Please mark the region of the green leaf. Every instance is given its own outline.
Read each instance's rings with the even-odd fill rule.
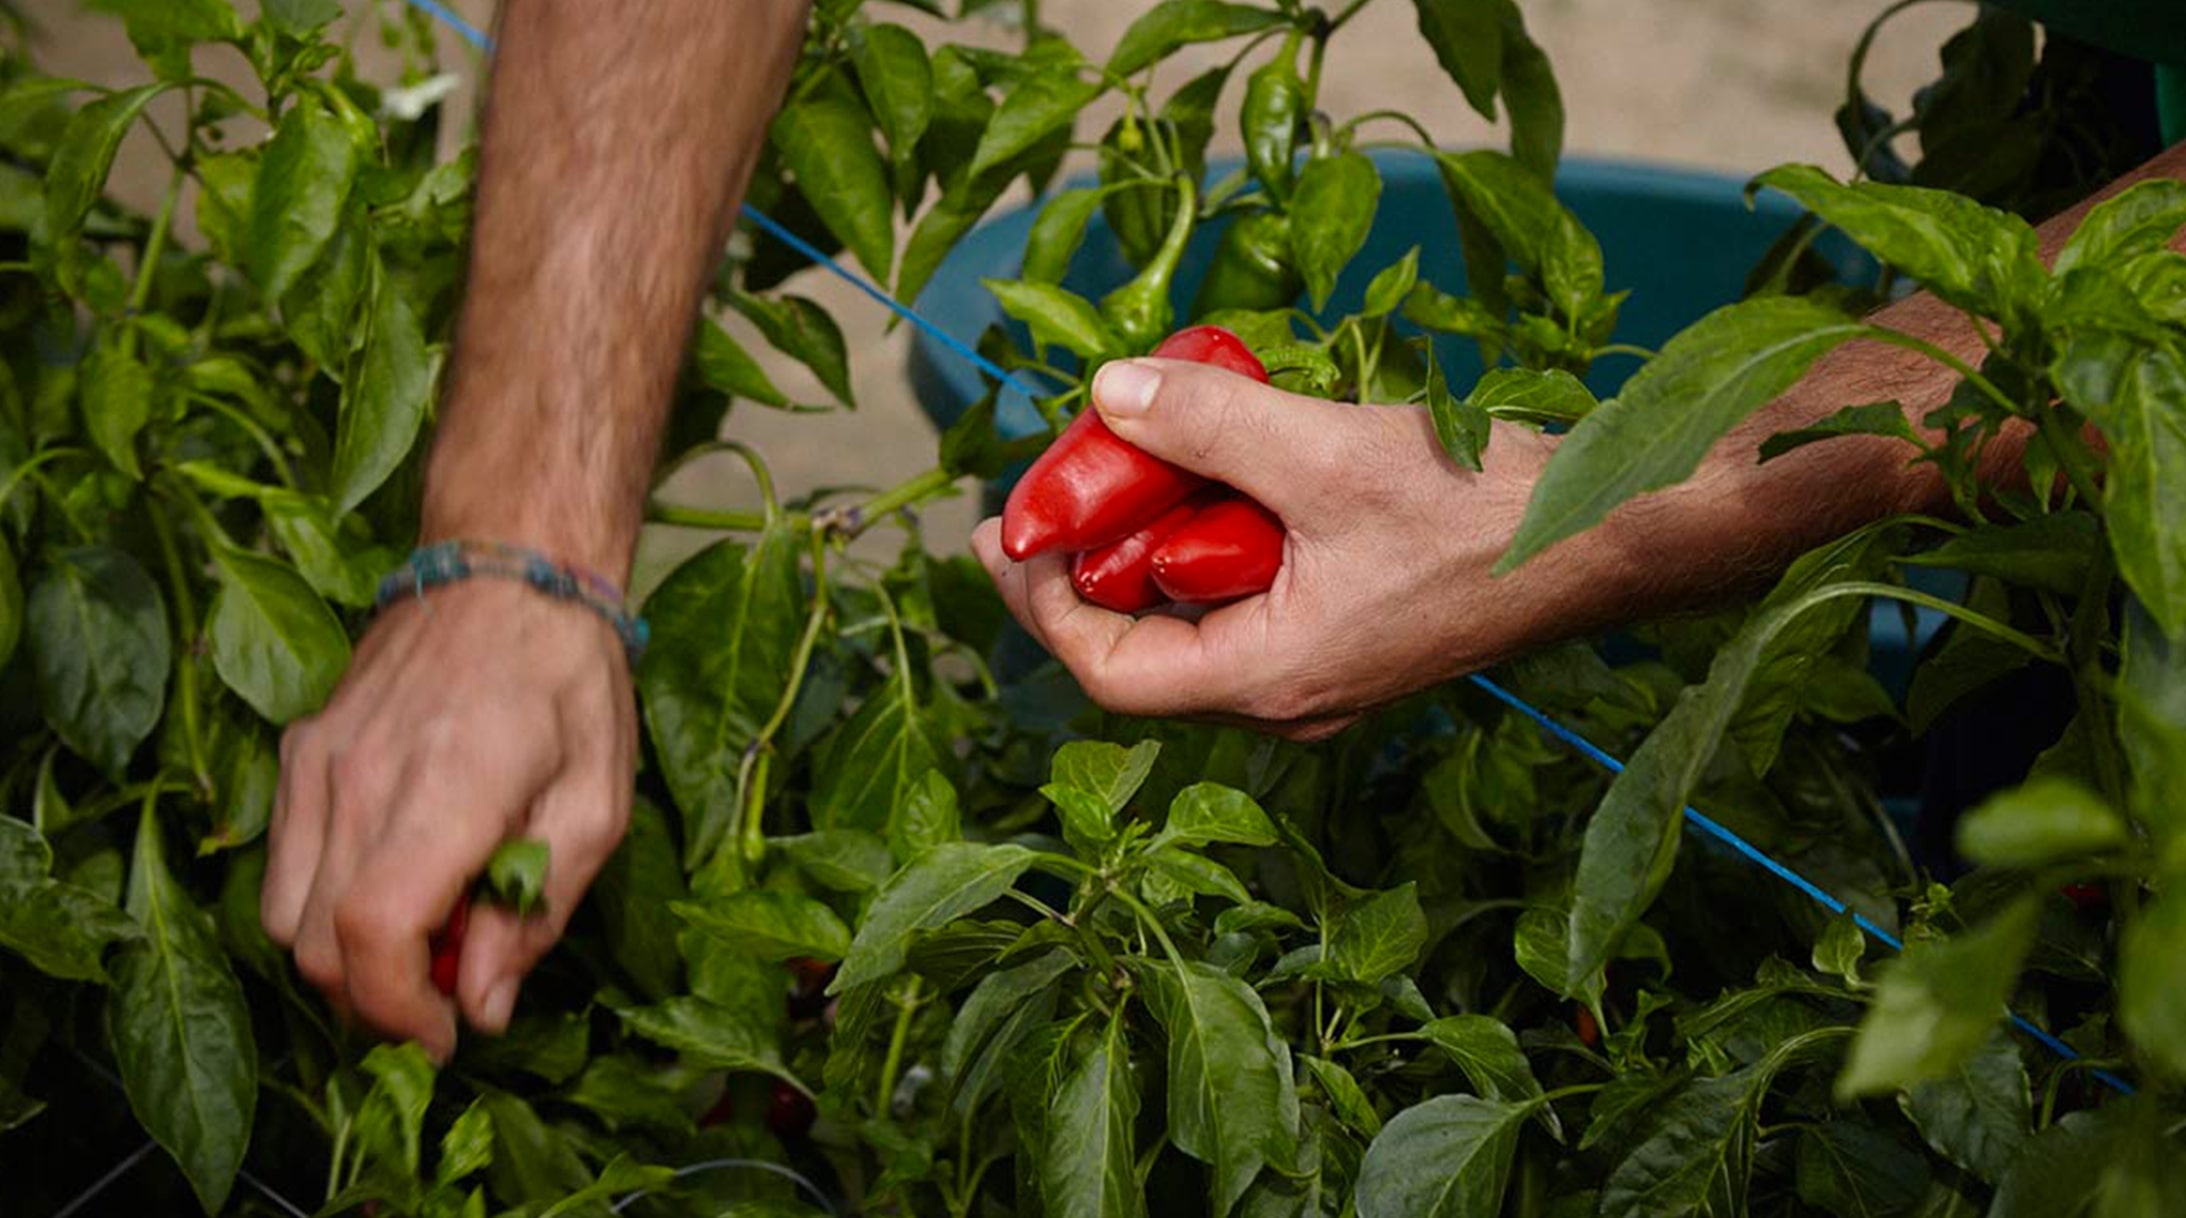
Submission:
[[[1415,245],[1399,260],[1376,274],[1365,291],[1361,316],[1372,318],[1384,317],[1397,311],[1409,296],[1418,281],[1419,247]]]
[[[1879,1218],[1907,1213],[1924,1195],[1932,1174],[1927,1158],[1894,1137],[1864,1122],[1840,1119],[1807,1126],[1799,1135],[1795,1176],[1799,1199],[1843,1218]]]
[[[1056,807],[1065,840],[1080,857],[1095,858],[1103,845],[1115,838],[1114,814],[1097,794],[1051,781],[1040,788],[1040,793]]]
[[[13,816],[0,816],[0,946],[14,950],[42,973],[59,979],[105,983],[109,978],[101,959],[108,946],[140,937],[137,924],[108,901],[87,890],[49,877],[53,858],[47,842],[33,826]]]
[[[1084,298],[1052,284],[981,279],[982,284],[992,292],[1005,312],[1027,326],[1036,345],[1059,345],[1087,359],[1118,354],[1124,346],[1094,306]]]
[[[1450,1057],[1460,1068],[1482,1098],[1515,1103],[1540,1098],[1544,1093],[1512,1029],[1499,1019],[1484,1015],[1462,1015],[1437,1019],[1424,1025],[1419,1033]],[[1560,1123],[1552,1107],[1544,1104],[1537,1109],[1554,1134],[1560,1136]]]
[[[1552,180],[1563,146],[1565,115],[1562,97],[1548,57],[1528,34],[1518,6],[1503,0],[1504,23],[1501,68],[1501,92],[1510,114],[1510,150],[1514,158],[1543,181]]]
[[[2186,809],[2175,796],[2186,787],[2186,639],[2167,638],[2139,603],[2129,603],[2124,613],[2120,671],[2115,688],[2118,734],[2133,774],[2133,811],[2150,828],[2171,859],[2177,858],[2175,844],[2186,831]]]
[[[1171,803],[1163,829],[1155,840],[1160,843],[1202,844],[1219,841],[1252,846],[1273,845],[1278,838],[1273,824],[1257,803],[1242,791],[1203,781],[1184,788]]]
[[[276,751],[268,742],[265,734],[254,725],[226,733],[218,780],[218,801],[211,831],[197,844],[199,856],[248,845],[262,836],[267,829],[279,784],[279,763]]]
[[[262,0],[261,10],[266,20],[278,30],[293,37],[302,38],[340,18],[342,11],[340,0]]]
[[[1900,1096],[1899,1105],[1937,1154],[1993,1184],[2001,1181],[2028,1138],[2031,1110],[2030,1081],[2018,1048],[2010,1034],[1997,1029],[1978,1051],[1941,1078],[1917,1084]]]
[[[1324,961],[1327,973],[1335,979],[1366,984],[1378,984],[1383,978],[1408,970],[1427,940],[1427,920],[1418,900],[1416,883],[1408,882],[1398,888],[1376,893],[1365,901],[1348,906],[1330,932]]]
[[[1088,224],[1109,191],[1101,187],[1081,187],[1060,192],[1043,202],[1028,235],[1020,275],[1024,282],[1058,285],[1068,273],[1071,261],[1083,242]]]
[[[252,209],[245,249],[245,265],[269,299],[279,299],[318,258],[339,226],[357,169],[357,151],[343,122],[328,112],[316,97],[306,94],[298,97],[281,117],[271,140],[265,145],[252,194]]]
[[[1536,906],[1521,914],[1513,933],[1513,957],[1523,972],[1552,992],[1576,998],[1590,1005],[1597,1004],[1605,983],[1604,973],[1599,963],[1587,971],[1573,974],[1570,945],[1572,918],[1561,911]]]
[[[1850,435],[1870,435],[1903,440],[1916,446],[1925,446],[1907,419],[1902,405],[1893,400],[1847,406],[1808,426],[1776,433],[1764,440],[1759,450],[1760,459],[1764,463],[1809,444]]]
[[[949,843],[933,847],[911,861],[883,886],[866,912],[829,992],[838,995],[860,984],[884,979],[901,969],[911,936],[918,931],[937,927],[997,900],[1039,857],[1031,851],[1012,844]]]
[[[630,824],[621,843],[605,864],[590,896],[603,918],[607,951],[644,997],[657,1000],[679,990],[683,963],[676,946],[680,923],[671,910],[674,904],[689,895],[668,816],[658,805],[641,796],[633,800]]]
[[[2067,401],[2095,422],[2110,444],[2110,460],[2103,488],[2105,518],[2121,575],[2166,634],[2186,637],[2186,412],[2177,408],[2186,398],[2186,353],[2176,348],[2111,338],[2088,344],[2075,340],[2060,357],[2055,377]],[[2103,376],[2086,375],[2087,361],[2101,366]]]
[[[701,320],[692,349],[692,368],[702,383],[734,399],[748,400],[779,409],[789,408],[792,402],[772,381],[754,358],[716,322]]]
[[[2135,256],[2164,249],[2186,224],[2186,182],[2166,179],[2139,182],[2091,209],[2057,256],[2052,272],[2058,279],[2079,266],[2100,266],[2122,263]]]
[[[44,716],[70,748],[110,775],[120,775],[132,754],[161,718],[172,657],[165,605],[156,585],[128,553],[104,547],[86,547],[61,552],[33,586],[27,603],[27,638]]]
[[[1446,378],[1431,344],[1421,344],[1426,361],[1426,401],[1438,440],[1445,453],[1461,467],[1476,472],[1482,470],[1482,456],[1491,436],[1492,418],[1473,398],[1458,399],[1450,392]]]
[[[1768,1079],[1762,1066],[1753,1066],[1723,1077],[1696,1080],[1653,1113],[1652,1130],[1613,1170],[1600,1198],[1600,1218],[1672,1218],[1745,1212],[1744,1196],[1757,1134],[1754,1106]]]
[[[1602,254],[1598,241],[1556,197],[1545,181],[1515,159],[1491,150],[1441,155],[1436,158],[1447,188],[1466,214],[1472,215],[1522,272],[1539,283],[1552,305],[1565,319],[1586,318],[1603,295],[1604,281]],[[1493,284],[1475,277],[1471,285],[1474,292],[1500,291],[1501,266]]]
[[[1115,818],[1120,815],[1149,775],[1161,745],[1156,740],[1145,740],[1131,748],[1105,742],[1077,741],[1066,743],[1057,751],[1051,763],[1051,781],[1041,792],[1055,802],[1062,815],[1066,830],[1075,840],[1096,846],[1113,839]]]
[[[1011,162],[1039,145],[1047,138],[1070,127],[1077,115],[1106,90],[1102,84],[1083,81],[1066,71],[1060,70],[1023,77],[1003,99],[979,141],[969,172],[975,178]]]
[[[1519,530],[1494,570],[1507,573],[1546,548],[1599,522],[1628,498],[1682,482],[1726,433],[1799,379],[1820,356],[1864,332],[1866,327],[1822,303],[1806,297],[1766,297],[1733,304],[1713,312],[1673,339],[1626,384],[1619,397],[1589,414],[1564,439],[1537,484]]]
[[[492,1162],[493,1126],[490,1114],[481,1101],[473,1101],[451,1124],[441,1141],[441,1150],[434,1176],[436,1184],[449,1185],[485,1169]]]
[[[1521,1123],[1533,1105],[1458,1095],[1435,1097],[1398,1113],[1371,1143],[1360,1165],[1356,1199],[1359,1218],[1493,1218],[1501,1212]]]
[[[633,1035],[683,1054],[688,1063],[703,1069],[745,1070],[773,1075],[802,1089],[802,1085],[781,1062],[775,1029],[755,1024],[732,1009],[693,995],[684,995],[647,1007],[606,1003]]]
[[[397,1162],[411,1178],[419,1172],[422,1132],[426,1111],[432,1097],[436,1072],[425,1052],[414,1041],[396,1045],[376,1045],[365,1055],[360,1069],[375,1080],[353,1118],[351,1133],[361,1153],[380,1160]]]
[[[1056,1218],[1140,1218],[1147,1211],[1136,1168],[1134,1126],[1139,1105],[1121,1013],[1110,1021],[1103,1037],[1064,1080],[1050,1103],[1046,1123],[1048,1142],[1041,1156],[1041,1193],[1045,1213]]]
[[[1108,74],[1120,77],[1131,75],[1163,59],[1183,45],[1221,40],[1281,25],[1287,20],[1280,12],[1215,0],[1164,0],[1135,20],[1118,43],[1107,65]]]
[[[400,555],[385,545],[363,545],[356,536],[345,536],[327,499],[269,488],[257,498],[269,530],[311,588],[330,601],[355,609],[373,605],[381,576],[400,562]]]
[[[1370,233],[1382,187],[1381,176],[1371,160],[1361,153],[1347,152],[1308,161],[1300,174],[1290,207],[1293,258],[1306,283],[1313,310],[1323,309],[1342,271],[1363,246]]]
[[[794,176],[799,190],[823,222],[876,278],[884,282],[890,278],[894,249],[892,194],[887,168],[873,142],[871,119],[853,97],[840,93],[821,93],[782,108],[774,121],[770,140]]]
[[[281,318],[292,340],[336,382],[345,377],[352,357],[366,331],[360,317],[371,275],[373,249],[370,223],[363,202],[353,194],[317,259],[303,269],[281,300]]]
[[[891,156],[899,168],[912,163],[919,143],[933,116],[935,93],[933,72],[923,44],[916,34],[896,24],[874,23],[854,32],[851,42],[852,60],[861,86],[886,139]]]
[[[1862,965],[1869,947],[1866,933],[1848,910],[1833,916],[1816,942],[1812,954],[1812,963],[1817,970],[1858,984]]]
[[[828,906],[802,894],[774,889],[747,889],[699,902],[679,902],[670,907],[682,920],[729,945],[773,961],[805,957],[831,961],[840,959],[850,945],[850,931]]]
[[[2125,820],[2097,794],[2070,778],[2048,775],[1987,798],[1958,824],[1957,841],[1961,853],[1977,865],[2029,869],[2120,848],[2132,839]]]
[[[896,865],[885,841],[875,834],[857,830],[842,829],[821,831],[791,837],[770,839],[770,847],[781,850],[814,884],[829,890],[841,892],[867,892],[884,884]]]
[[[2118,950],[2118,1025],[2142,1052],[2154,1058],[2173,1074],[2186,1073],[2186,957],[2178,948],[2186,939],[2186,895],[2179,892],[2180,873],[2173,867],[2166,891],[2124,927]]]
[[[523,836],[502,842],[489,857],[480,885],[487,900],[521,917],[529,917],[543,909],[546,880],[551,860],[551,848],[544,839]]]
[[[0,670],[4,670],[13,656],[21,637],[25,612],[24,595],[12,550],[5,538],[0,538]]]
[[[765,530],[750,547],[722,540],[677,568],[649,597],[644,607],[653,635],[639,668],[637,682],[649,733],[670,791],[686,823],[686,856],[692,863],[710,856],[736,815],[737,775],[742,756],[781,699],[798,635],[802,596],[798,580],[798,543],[788,527]]]
[[[994,1081],[993,1048],[1015,1043],[1003,1041],[1004,1029],[1018,1012],[1032,1006],[1034,997],[1050,990],[1058,979],[1077,965],[1068,951],[1050,951],[1026,964],[986,974],[957,1010],[948,1027],[939,1062],[942,1075],[959,1083],[955,1104],[959,1112],[972,1112]],[[984,1062],[991,1068],[984,1072],[977,1071],[974,1064]]]
[[[1173,970],[1148,967],[1143,973],[1154,987],[1156,1013],[1168,1033],[1168,1117],[1170,1141],[1181,1150],[1213,1168],[1211,1211],[1218,1218],[1229,1213],[1265,1162],[1289,1160],[1292,1134],[1278,1119],[1286,1081],[1270,1048],[1271,1034],[1267,1013],[1257,994],[1243,982],[1203,962],[1178,962]]]
[[[943,755],[936,747],[926,710],[917,697],[908,666],[893,672],[887,685],[872,694],[830,742],[818,760],[818,777],[811,796],[811,820],[820,829],[862,829],[883,835],[899,859],[913,856],[915,842],[907,835],[909,814]]]
[[[350,662],[349,639],[339,620],[293,568],[268,558],[215,545],[212,551],[222,582],[209,610],[206,629],[213,665],[225,683],[266,719],[281,725],[318,710],[331,695]]]
[[[83,416],[87,433],[113,466],[134,480],[142,481],[142,472],[136,448],[136,438],[153,413],[154,385],[149,369],[124,346],[104,343],[85,359],[80,376]]]
[[[1559,369],[1498,368],[1489,370],[1475,383],[1467,402],[1494,418],[1506,419],[1536,426],[1549,424],[1568,425],[1585,417],[1599,405],[1591,392],[1572,373]]]
[[[1960,570],[2074,597],[2084,591],[2092,556],[2102,543],[2097,519],[2088,511],[2071,511],[2043,515],[2027,521],[1975,527],[1930,550],[1900,558],[1906,564]]]
[[[1910,275],[1947,302],[1983,317],[2013,318],[2034,305],[2047,277],[2037,256],[2033,229],[2024,220],[1949,191],[1865,182],[1844,186],[1813,165],[1786,165],[1757,176],[1753,188],[1771,187],[1786,193],[1885,262]]]
[[[1503,43],[1507,0],[1414,0],[1419,29],[1446,73],[1459,87],[1471,107],[1491,123],[1497,119],[1495,100],[1500,90],[1505,54]]]
[[[770,346],[807,366],[838,403],[855,410],[846,342],[840,328],[826,310],[808,298],[787,294],[771,299],[738,293],[731,299],[736,309],[756,325]]]
[[[2033,659],[2024,649],[1958,621],[1949,626],[1938,649],[1916,669],[1905,699],[1906,720],[1916,733],[1925,733],[1943,714],[1965,698],[1990,687],[1997,680],[2028,665]],[[1993,579],[1975,579],[1963,604],[1967,610],[2001,622],[2012,616],[2009,590]]]
[[[437,358],[428,355],[417,314],[398,286],[383,272],[376,276],[363,345],[355,367],[345,379],[335,444],[331,492],[337,514],[348,513],[379,488],[401,465],[415,443],[431,405]]]
[[[112,991],[106,1004],[107,1031],[130,1103],[140,1123],[177,1162],[207,1213],[221,1213],[243,1159],[253,1127],[258,1084],[258,1057],[243,991],[203,912],[168,871],[156,809],[148,802],[139,824],[129,882],[128,910],[143,928],[143,938],[115,956]]]
[[[1383,1128],[1383,1123],[1372,1102],[1351,1073],[1340,1064],[1307,1054],[1300,1054],[1299,1060],[1313,1076],[1329,1103],[1330,1108],[1347,1126],[1368,1139],[1378,1135]]]
[[[154,83],[110,94],[86,105],[72,116],[59,140],[45,175],[46,237],[58,246],[73,241],[82,229],[86,215],[101,196],[121,141],[152,99],[171,87],[168,83]]]
[[[1250,903],[1251,895],[1234,873],[1220,863],[1170,845],[1153,851],[1145,858],[1154,875],[1176,892],[1185,895],[1206,895],[1225,899],[1240,905]]]
[[[241,24],[229,0],[90,0],[88,7],[124,17],[131,40],[140,50],[149,54],[157,44],[213,42],[240,38],[242,31]]]
[[[2071,1112],[2029,1141],[2002,1178],[1988,1213],[1992,1218],[2073,1218],[2088,1213],[2096,1200],[2105,1167],[2116,1157],[2122,1107]]]
[[[1949,940],[1911,943],[1904,954],[1880,969],[1874,1002],[1862,1023],[1836,1087],[1841,1098],[1872,1094],[1947,1076],[1974,1055],[1996,1029],[2034,936],[2039,906],[2023,898],[1983,925]]]

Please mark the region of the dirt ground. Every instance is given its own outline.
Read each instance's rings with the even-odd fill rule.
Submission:
[[[1567,103],[1569,151],[1696,166],[1743,175],[1788,160],[1812,161],[1842,172],[1849,163],[1829,123],[1853,45],[1885,0],[1521,0],[1530,28],[1550,54]],[[932,432],[903,381],[907,333],[884,334],[885,312],[825,274],[811,271],[792,284],[835,312],[850,338],[858,413],[796,417],[740,407],[730,428],[766,453],[786,496],[822,485],[887,485],[932,464]],[[1378,0],[1331,44],[1322,106],[1337,116],[1396,106],[1418,115],[1439,140],[1452,145],[1493,140],[1494,131],[1467,109],[1416,30],[1412,4]],[[117,20],[82,10],[74,0],[30,0],[24,7],[43,29],[38,55],[46,70],[112,85],[137,84],[139,69]],[[1905,13],[1868,65],[1869,89],[1894,108],[1935,73],[1935,49],[1969,15],[1965,5],[1932,5]],[[1102,56],[1146,5],[1136,0],[1046,0],[1043,15],[1091,54]],[[749,485],[732,464],[694,468],[674,488],[680,500],[724,507],[745,503]],[[126,147],[114,181],[124,196],[149,208],[166,172],[147,139]],[[960,548],[976,514],[968,496],[935,506],[924,515],[930,546]],[[643,549],[640,580],[704,539],[656,530]],[[451,37],[442,48],[443,67],[463,80],[455,105],[466,116],[478,63]],[[355,40],[367,77],[392,81],[401,65],[380,50],[367,22]],[[802,369],[775,358],[769,366],[785,389],[817,393]],[[243,70],[227,51],[201,54],[200,70],[230,78]],[[992,23],[952,36],[1004,46],[1011,32]],[[492,0],[456,0],[453,7],[482,26],[491,20]],[[875,12],[918,25],[917,13],[875,1]],[[1107,116],[1088,114],[1090,129]]]

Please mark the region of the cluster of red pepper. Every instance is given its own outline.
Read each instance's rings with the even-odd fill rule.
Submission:
[[[1197,605],[1223,602],[1266,591],[1282,565],[1284,532],[1280,519],[1249,497],[1138,449],[1115,435],[1090,407],[1073,421],[1012,489],[1003,514],[1002,546],[1018,562],[1055,549],[1073,555],[1073,583],[1085,600],[1117,612],[1140,614],[1166,603]],[[1236,335],[1221,327],[1200,325],[1173,334],[1152,351],[1154,356],[1209,364],[1266,384],[1270,378],[1263,364]]]

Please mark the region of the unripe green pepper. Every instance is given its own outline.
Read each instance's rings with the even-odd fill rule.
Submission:
[[[1274,201],[1287,202],[1294,176],[1295,137],[1300,118],[1308,108],[1306,89],[1294,66],[1297,36],[1294,32],[1286,42],[1282,53],[1251,74],[1243,101],[1240,120],[1248,167]]]
[[[1131,184],[1104,195],[1101,209],[1125,257],[1136,267],[1144,267],[1154,258],[1175,216],[1175,196],[1160,175],[1169,159],[1153,142],[1173,137],[1161,121],[1126,114],[1117,120],[1101,143],[1098,158],[1099,181],[1104,185]]]
[[[1196,221],[1197,189],[1188,175],[1175,178],[1176,211],[1165,240],[1138,276],[1105,296],[1098,306],[1103,317],[1124,341],[1128,351],[1145,351],[1169,332],[1174,316],[1170,298],[1170,286]]]
[[[1193,316],[1206,317],[1223,310],[1236,309],[1256,311],[1284,308],[1295,302],[1304,287],[1302,274],[1297,269],[1291,251],[1290,220],[1286,214],[1258,209],[1236,219],[1223,234],[1216,253],[1194,301]]]

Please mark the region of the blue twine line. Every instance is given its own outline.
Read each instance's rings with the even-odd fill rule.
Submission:
[[[901,303],[862,276],[850,270],[783,225],[749,204],[741,205],[742,216],[814,264],[829,271],[1002,384],[1030,398],[1039,396],[1040,391],[926,318]],[[437,0],[408,0],[412,5],[447,24],[480,51],[491,52],[493,39]]]
[[[830,271],[998,381],[1030,397],[1036,392],[998,365],[748,204],[741,207],[745,217],[820,267]],[[1689,806],[1682,810],[1687,822],[1835,914],[1847,913],[1850,906],[1813,882],[1772,858],[1731,830]],[[1624,763],[1482,674],[1469,677],[1474,684],[1535,722],[1544,730],[1613,774],[1624,773]],[[435,0],[407,0],[412,4],[448,23],[481,50],[491,50],[491,39]],[[2012,1024],[2063,1060],[2080,1061],[2084,1055],[2018,1013],[2008,1012]],[[1898,953],[1905,949],[1901,939],[1855,910],[1851,917],[1864,932]],[[2091,1075],[2125,1096],[2135,1094],[2135,1087],[2107,1070],[2093,1069]]]

